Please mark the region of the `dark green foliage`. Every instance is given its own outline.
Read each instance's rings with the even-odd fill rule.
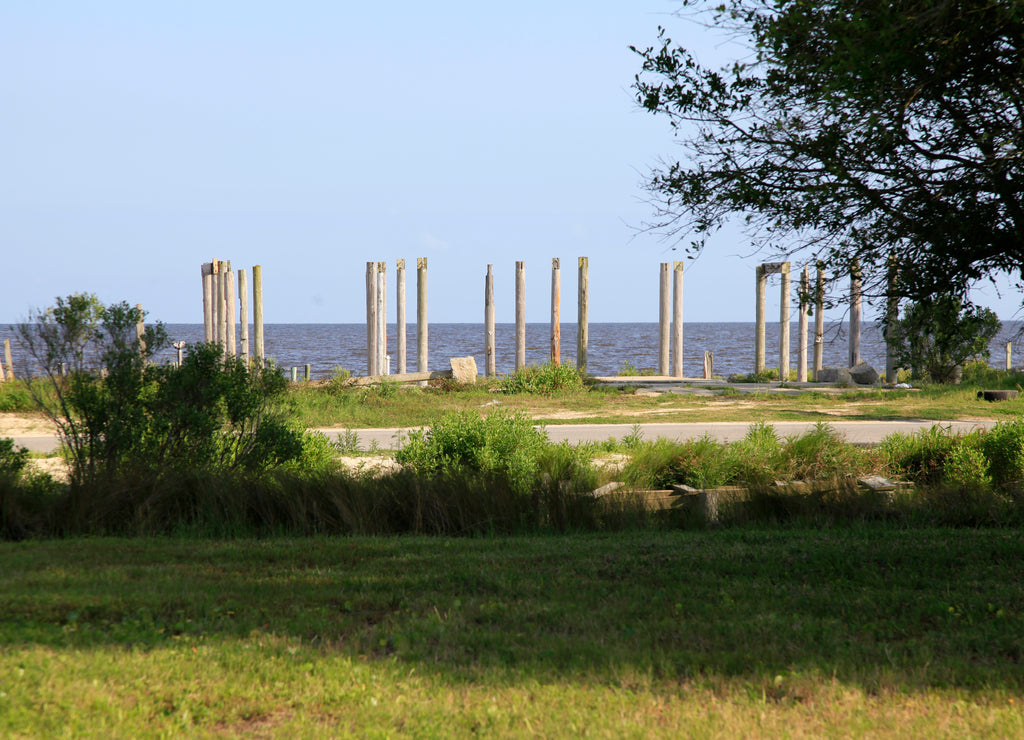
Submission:
[[[890,255],[899,269],[898,295],[920,300],[934,294],[963,295],[968,286],[999,272],[1020,278],[1024,256],[1024,159],[1016,154],[1024,149],[1024,16],[1020,2],[888,0],[727,0],[723,3],[690,0],[690,16],[741,46],[738,61],[718,69],[703,67],[694,55],[673,43],[662,29],[656,46],[638,51],[644,63],[634,88],[640,106],[667,119],[684,148],[679,160],[653,172],[649,185],[657,211],[652,227],[691,241],[690,251],[700,251],[707,237],[733,216],[744,219],[758,243],[776,251],[785,242],[803,246],[844,281],[858,259],[868,295],[884,295]]]
[[[28,462],[29,453],[27,449],[23,447],[16,447],[13,440],[9,438],[0,438],[0,477],[16,477],[21,475],[25,468]]]
[[[896,349],[896,359],[899,366],[911,369],[914,379],[939,383],[955,382],[960,368],[971,358],[989,359],[989,343],[999,331],[1001,324],[994,312],[989,309],[975,306],[958,297],[948,294],[928,297],[908,305],[899,319],[887,329],[887,335]]]
[[[9,380],[0,384],[0,412],[15,412],[36,411],[37,407],[24,383],[19,380]]]

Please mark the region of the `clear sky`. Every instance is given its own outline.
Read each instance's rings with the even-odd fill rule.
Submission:
[[[512,5],[474,1],[408,2],[178,0],[164,3],[105,0],[7,0],[0,4],[0,244],[3,249],[0,320],[12,322],[72,291],[96,292],[104,302],[142,303],[152,318],[170,323],[202,321],[200,265],[214,258],[231,260],[235,268],[263,265],[266,322],[362,322],[365,309],[365,261],[407,259],[410,320],[414,320],[416,257],[428,258],[431,322],[483,322],[484,274],[494,264],[498,322],[514,319],[514,261],[526,261],[528,321],[548,321],[552,256],[562,258],[562,320],[575,321],[576,257],[590,257],[590,321],[658,321],[658,263],[683,258],[655,235],[635,231],[650,214],[642,186],[645,172],[663,156],[676,154],[667,123],[637,109],[630,87],[641,61],[628,47],[654,44],[658,24],[667,26],[674,41],[699,49],[707,60],[728,56],[729,48],[711,40],[705,30],[668,15],[679,6],[671,0],[523,0]],[[719,236],[700,260],[687,263],[684,308],[686,321],[753,321],[755,257],[737,232]],[[990,292],[981,299],[1008,319],[1020,305],[1019,294]]]

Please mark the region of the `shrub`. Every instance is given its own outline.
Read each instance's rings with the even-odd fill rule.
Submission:
[[[525,492],[537,476],[539,456],[547,443],[546,434],[536,429],[528,416],[498,410],[485,417],[468,411],[448,413],[429,428],[409,433],[406,443],[397,453],[396,460],[419,474],[432,475],[464,471],[477,472],[505,481],[513,490]]]
[[[1000,423],[980,437],[981,450],[988,459],[988,471],[992,481],[997,487],[1004,487],[1024,480],[1024,422],[1020,421]]]
[[[936,426],[913,435],[898,432],[884,437],[878,448],[885,458],[892,474],[921,485],[937,485],[944,479],[945,461],[956,440],[945,430]]]
[[[570,362],[556,364],[549,363],[521,368],[499,380],[498,387],[501,391],[508,393],[529,393],[549,395],[583,390],[585,386],[583,374]]]

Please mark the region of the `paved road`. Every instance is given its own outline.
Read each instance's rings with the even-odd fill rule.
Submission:
[[[742,439],[752,422],[721,422],[717,423],[669,423],[556,425],[545,427],[550,440],[557,442],[566,441],[572,443],[605,441],[611,438],[620,439],[632,434],[638,429],[644,440],[663,438],[681,441],[707,435],[719,441],[727,442]],[[962,432],[994,426],[994,422],[934,421],[836,421],[829,424],[851,443],[876,443],[888,434],[898,431],[913,433],[936,425]],[[394,449],[401,446],[401,438],[409,430],[402,428],[356,430],[360,448],[367,451],[375,444],[382,449]],[[57,450],[57,439],[51,436],[23,436],[14,438],[15,443],[35,452],[51,452]],[[781,437],[803,434],[815,426],[814,422],[772,422],[773,426]],[[333,440],[347,430],[339,428],[317,429]]]
[[[572,443],[605,441],[611,438],[620,439],[632,434],[638,429],[644,440],[663,438],[681,441],[707,435],[719,441],[727,442],[743,439],[752,422],[722,422],[718,423],[675,423],[615,424],[554,425],[546,427],[548,438],[555,442],[568,441]],[[912,433],[938,425],[963,433],[978,428],[991,428],[995,422],[929,421],[836,421],[829,424],[851,443],[877,443],[885,436],[897,431]],[[400,446],[399,441],[406,428],[357,430],[361,449],[367,449],[375,442],[380,448],[391,449]],[[772,422],[773,426],[781,437],[803,434],[816,426],[813,422]],[[333,440],[343,429],[319,429]]]

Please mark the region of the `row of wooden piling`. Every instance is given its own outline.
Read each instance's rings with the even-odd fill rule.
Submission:
[[[248,289],[245,269],[237,270],[237,293],[238,305],[236,305],[236,279],[229,260],[214,260],[201,266],[203,298],[204,342],[220,344],[224,349],[225,355],[231,357],[240,356],[243,361],[248,361],[250,354],[249,334]],[[261,265],[256,265],[252,267],[253,323],[254,340],[253,359],[262,366],[264,359],[264,336]],[[236,333],[236,314],[239,320],[240,338]]]

